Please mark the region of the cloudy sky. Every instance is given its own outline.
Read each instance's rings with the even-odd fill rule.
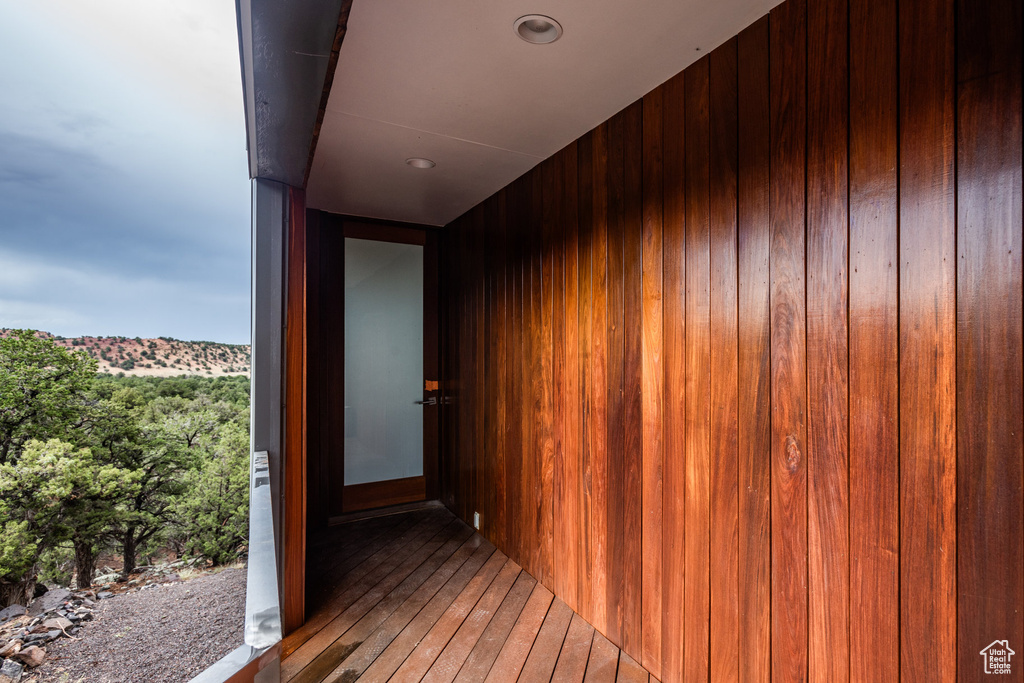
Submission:
[[[219,0],[0,0],[0,327],[31,327],[66,336],[92,335],[157,336],[244,343],[249,337],[249,187],[233,1]]]

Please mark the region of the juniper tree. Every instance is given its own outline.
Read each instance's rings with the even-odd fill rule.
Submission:
[[[81,448],[56,438],[46,441],[33,440],[26,443],[18,462],[0,465],[0,519],[4,519],[2,540],[0,544],[0,604],[12,604],[29,598],[35,579],[35,568],[40,553],[63,543],[69,543],[74,547],[78,587],[90,586],[95,567],[97,539],[118,514],[118,503],[138,488],[138,473],[98,461],[89,448]]]
[[[187,494],[179,498],[177,513],[180,537],[186,553],[207,557],[215,564],[222,564],[237,558],[239,546],[245,543],[248,536],[249,482],[249,436],[246,426],[240,420],[222,425],[213,439],[206,444],[198,467],[187,474]]]
[[[96,371],[97,363],[82,351],[73,351],[58,344],[52,340],[39,337],[31,330],[14,330],[7,336],[0,338],[0,465],[17,459],[25,443],[31,439],[66,438],[79,424],[85,407],[84,396]]]

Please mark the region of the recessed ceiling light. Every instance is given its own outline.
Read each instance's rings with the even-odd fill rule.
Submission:
[[[542,15],[527,15],[521,17],[514,22],[514,30],[518,36],[529,43],[538,44],[544,44],[551,43],[559,39],[562,34],[562,28],[560,24],[550,17]]]
[[[435,168],[436,164],[434,161],[424,158],[419,158],[415,157],[406,159],[407,164],[416,168],[423,169]]]

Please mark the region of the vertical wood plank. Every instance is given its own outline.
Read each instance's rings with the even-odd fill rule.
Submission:
[[[492,309],[492,325],[494,340],[495,383],[493,392],[495,396],[495,408],[493,433],[495,460],[495,475],[492,510],[493,519],[488,521],[488,528],[492,530],[494,546],[501,548],[507,547],[507,522],[506,515],[508,490],[506,457],[507,441],[505,436],[508,430],[507,414],[509,370],[507,341],[508,337],[507,320],[509,305],[508,297],[506,236],[507,226],[507,192],[503,189],[493,197],[495,212],[492,235],[489,239],[489,252],[493,253],[494,305]]]
[[[523,335],[522,303],[523,297],[521,224],[523,198],[522,181],[518,180],[510,186],[507,198],[510,219],[506,227],[506,242],[509,259],[507,274],[509,305],[507,334],[509,339],[507,345],[508,363],[511,370],[508,382],[506,411],[508,418],[508,427],[506,433],[506,479],[509,489],[506,498],[506,520],[507,548],[503,550],[511,557],[521,558],[522,530],[521,516],[523,479],[522,432],[521,426],[524,419],[522,404],[522,379],[524,370],[522,357]]]
[[[899,676],[899,517],[898,392],[898,273],[897,94],[897,0],[850,0],[850,119],[849,123],[850,261],[850,368],[850,463],[850,680],[897,680]]]
[[[664,491],[662,617],[662,679],[679,680],[683,675],[683,602],[684,542],[686,534],[685,503],[685,426],[686,408],[684,347],[686,338],[685,299],[685,234],[684,73],[664,84],[663,132],[664,138],[664,220],[663,224],[664,268],[665,436],[663,486]]]
[[[479,511],[489,520],[491,514],[489,509],[493,502],[493,498],[484,494],[489,481],[493,481],[493,450],[489,448],[488,425],[488,414],[493,398],[493,376],[488,374],[490,320],[487,300],[489,293],[487,278],[486,258],[490,225],[490,204],[485,202],[480,204],[474,224],[473,245],[473,257],[476,263],[474,292],[475,328],[476,332],[474,368],[477,394],[475,421],[477,447],[481,464],[477,469],[474,484],[474,510]]]
[[[464,269],[463,305],[464,309],[462,332],[464,353],[463,385],[470,400],[463,402],[463,409],[467,455],[463,462],[465,492],[462,498],[462,518],[470,518],[477,507],[480,473],[485,465],[479,447],[478,414],[484,398],[480,392],[479,375],[477,371],[479,350],[478,337],[480,311],[477,306],[478,291],[481,284],[478,279],[479,263],[476,258],[475,246],[480,214],[479,205],[470,212],[464,225],[463,236],[464,263],[468,264]]]
[[[552,589],[553,497],[554,445],[552,436],[553,416],[552,379],[553,374],[552,321],[552,296],[551,220],[546,207],[553,203],[547,197],[553,186],[545,182],[554,161],[550,159],[532,172],[534,179],[535,249],[534,270],[534,321],[536,333],[534,386],[537,433],[535,442],[536,476],[533,504],[537,511],[536,535],[532,540],[535,557],[534,567],[535,577]]]
[[[979,681],[989,678],[979,660],[980,651],[996,640],[1006,640],[1010,648],[1024,643],[1024,586],[1020,580],[1024,560],[1024,499],[1024,468],[1021,435],[1024,431],[1022,356],[1022,235],[1021,138],[1022,10],[1020,1],[995,0],[984,3],[957,3],[957,203],[957,408],[957,643],[958,681]],[[1018,672],[1021,664],[1010,657],[1011,671]]]
[[[954,82],[953,38],[954,34],[953,2],[946,0],[903,0],[899,5],[900,63],[900,178],[900,496],[901,677],[907,680],[953,680],[956,674],[956,642],[955,335]]]
[[[591,269],[592,281],[590,357],[590,372],[592,380],[591,417],[589,428],[590,450],[591,533],[592,571],[590,582],[592,600],[592,615],[590,620],[597,629],[606,632],[609,627],[607,598],[608,594],[608,491],[608,287],[608,155],[609,125],[605,123],[595,129],[593,138],[592,195]]]
[[[642,407],[642,227],[643,193],[642,125],[643,119],[642,103],[638,100],[626,110],[624,124],[625,174],[624,235],[624,378],[623,382],[625,433],[624,439],[623,516],[624,533],[623,554],[622,639],[620,647],[635,658],[641,658],[642,636],[642,520],[643,516]]]
[[[739,681],[766,683],[770,675],[770,559],[771,432],[769,259],[770,239],[769,208],[769,20],[764,18],[740,34],[738,41],[738,169],[737,173],[738,231],[738,410],[740,415],[738,436],[740,497],[739,502],[738,592],[739,626]]]
[[[465,360],[463,330],[463,322],[465,318],[463,273],[460,269],[456,277],[455,289],[456,293],[455,300],[452,304],[452,333],[456,347],[453,354],[451,391],[453,395],[454,406],[452,410],[452,433],[456,447],[451,465],[453,479],[452,494],[448,505],[460,515],[465,511],[459,506],[465,506],[465,483],[463,462],[466,457],[466,435],[463,400],[468,395],[463,385]],[[465,256],[463,249],[463,234],[465,218],[461,218],[453,228],[449,244],[460,264]]]
[[[562,599],[575,610],[579,611],[579,582],[580,542],[582,518],[580,513],[581,439],[583,399],[580,379],[579,318],[578,293],[579,289],[578,244],[578,145],[574,143],[564,150],[562,171],[565,193],[562,216],[564,309],[564,350],[565,366],[563,391],[558,397],[562,405],[564,421],[562,466],[559,470],[561,479],[556,501],[555,520],[563,534],[555,540],[557,573],[564,579]]]
[[[643,98],[643,178],[641,367],[643,483],[642,488],[642,643],[641,664],[657,677],[661,675],[663,474],[664,460],[663,414],[664,408],[663,313],[663,185],[663,109],[664,87],[659,87]]]
[[[520,427],[522,438],[521,464],[522,468],[522,489],[520,493],[521,503],[518,520],[522,530],[518,555],[524,559],[523,568],[540,580],[537,567],[538,553],[539,510],[536,499],[539,483],[539,459],[536,454],[538,431],[537,427],[536,404],[538,383],[536,361],[538,349],[539,325],[538,315],[539,295],[535,273],[537,257],[536,234],[537,213],[536,192],[538,188],[534,171],[522,176],[521,238],[523,242],[522,260],[521,264],[523,281],[522,314],[523,335],[521,348],[522,362],[521,390],[522,420]]]
[[[849,677],[849,627],[848,361],[848,168],[847,164],[848,106],[848,0],[826,0],[807,4],[807,255],[807,348],[808,418],[807,422],[808,552],[808,679],[841,683]]]
[[[807,390],[806,384],[805,235],[806,65],[806,1],[790,0],[770,12],[771,181],[770,185],[771,263],[772,517],[772,679],[779,681],[807,680],[807,451],[806,428]]]
[[[543,332],[540,319],[541,289],[540,277],[541,261],[541,238],[542,186],[539,167],[524,176],[526,195],[523,230],[525,234],[523,263],[524,273],[524,290],[523,313],[524,326],[523,429],[523,462],[524,482],[522,507],[520,512],[524,534],[521,552],[526,563],[522,566],[542,583],[541,535],[542,513],[540,496],[542,483],[542,460],[541,451],[543,440],[542,417],[538,414],[543,390],[540,374],[540,363],[543,345]]]
[[[500,234],[502,253],[502,277],[499,284],[501,294],[500,299],[504,307],[502,314],[503,338],[501,345],[502,367],[505,373],[501,378],[501,388],[499,402],[499,415],[502,422],[502,430],[499,437],[502,441],[500,453],[503,463],[505,490],[502,495],[501,520],[501,535],[494,544],[508,554],[513,546],[512,539],[513,534],[511,513],[516,492],[511,470],[515,461],[513,440],[515,412],[514,389],[515,366],[513,354],[515,349],[514,342],[515,277],[513,266],[513,248],[510,244],[510,235],[515,231],[512,215],[512,191],[510,186],[501,190],[498,194],[499,215],[498,230]]]
[[[498,438],[497,423],[497,401],[500,392],[496,391],[498,368],[496,356],[499,323],[496,302],[497,277],[495,236],[497,232],[496,195],[490,197],[482,203],[484,215],[484,252],[479,255],[483,266],[482,280],[483,288],[481,307],[483,311],[485,332],[483,362],[484,390],[484,436],[482,456],[486,464],[483,482],[503,481],[504,471],[498,478],[497,471],[498,454],[496,446]],[[477,503],[481,512],[481,533],[488,538],[496,538],[494,523],[497,518],[495,495],[484,495],[479,497]],[[487,489],[481,487],[481,492]]]
[[[709,55],[710,85],[710,193],[709,197],[711,286],[710,293],[711,460],[710,619],[710,677],[712,681],[736,681],[739,675],[738,544],[739,473],[738,466],[738,359],[737,168],[738,161],[737,41],[732,39]]]
[[[709,187],[710,141],[709,120],[709,61],[706,57],[687,69],[685,82],[686,236],[686,303],[685,385],[686,389],[685,449],[686,523],[684,581],[684,675],[687,679],[702,680],[708,677],[709,663],[710,579],[709,573],[710,535],[710,475],[711,337]]]
[[[474,511],[482,511],[489,517],[487,510],[491,503],[492,497],[483,494],[492,479],[490,475],[492,467],[486,431],[486,414],[491,385],[487,380],[487,341],[489,330],[485,302],[487,294],[485,275],[485,242],[487,231],[486,204],[479,204],[474,211],[472,226],[470,259],[474,262],[471,296],[472,323],[469,329],[473,351],[474,411],[473,415],[474,451],[477,455],[473,481],[472,508],[466,511],[470,519]]]
[[[594,548],[592,513],[593,501],[593,449],[592,445],[594,386],[591,343],[592,331],[593,282],[592,248],[594,225],[593,195],[594,191],[594,134],[592,130],[579,141],[578,150],[579,215],[578,222],[578,328],[581,408],[580,443],[581,453],[579,479],[580,541],[577,577],[579,613],[593,624],[593,597],[592,583]]]
[[[472,399],[470,366],[472,349],[469,343],[467,328],[469,324],[468,288],[469,282],[467,268],[462,268],[459,277],[459,289],[456,322],[456,332],[459,346],[456,361],[458,367],[456,425],[459,452],[456,464],[458,475],[455,509],[459,515],[464,517],[470,501],[470,481],[469,472],[472,465],[472,426],[469,416],[472,410]],[[469,256],[467,243],[468,235],[468,224],[472,217],[467,215],[460,220],[455,235],[460,263],[465,263]]]
[[[305,601],[307,502],[306,382],[307,372],[306,223],[305,192],[289,187],[289,222],[287,252],[287,293],[286,310],[284,411],[285,434],[283,476],[284,521],[282,537],[283,591],[282,629],[285,635],[300,627],[305,620]]]
[[[563,548],[568,537],[566,523],[564,472],[566,466],[565,449],[565,403],[563,399],[566,389],[565,366],[565,301],[564,262],[565,258],[564,209],[566,190],[564,183],[565,149],[555,155],[550,162],[549,174],[545,179],[545,208],[546,252],[551,260],[551,275],[549,283],[551,288],[552,344],[551,386],[552,396],[552,467],[551,496],[552,524],[551,591],[562,596],[566,591],[566,577],[563,571]]]
[[[625,167],[624,142],[625,113],[621,112],[608,121],[607,224],[607,334],[606,357],[607,397],[606,483],[607,545],[607,617],[605,634],[615,643],[622,643],[625,549],[625,411],[624,380],[625,341],[624,324],[624,249]]]

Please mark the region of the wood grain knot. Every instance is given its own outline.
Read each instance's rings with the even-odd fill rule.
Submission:
[[[798,469],[801,459],[801,454],[797,440],[793,434],[786,437],[786,465],[789,471],[794,472]]]

